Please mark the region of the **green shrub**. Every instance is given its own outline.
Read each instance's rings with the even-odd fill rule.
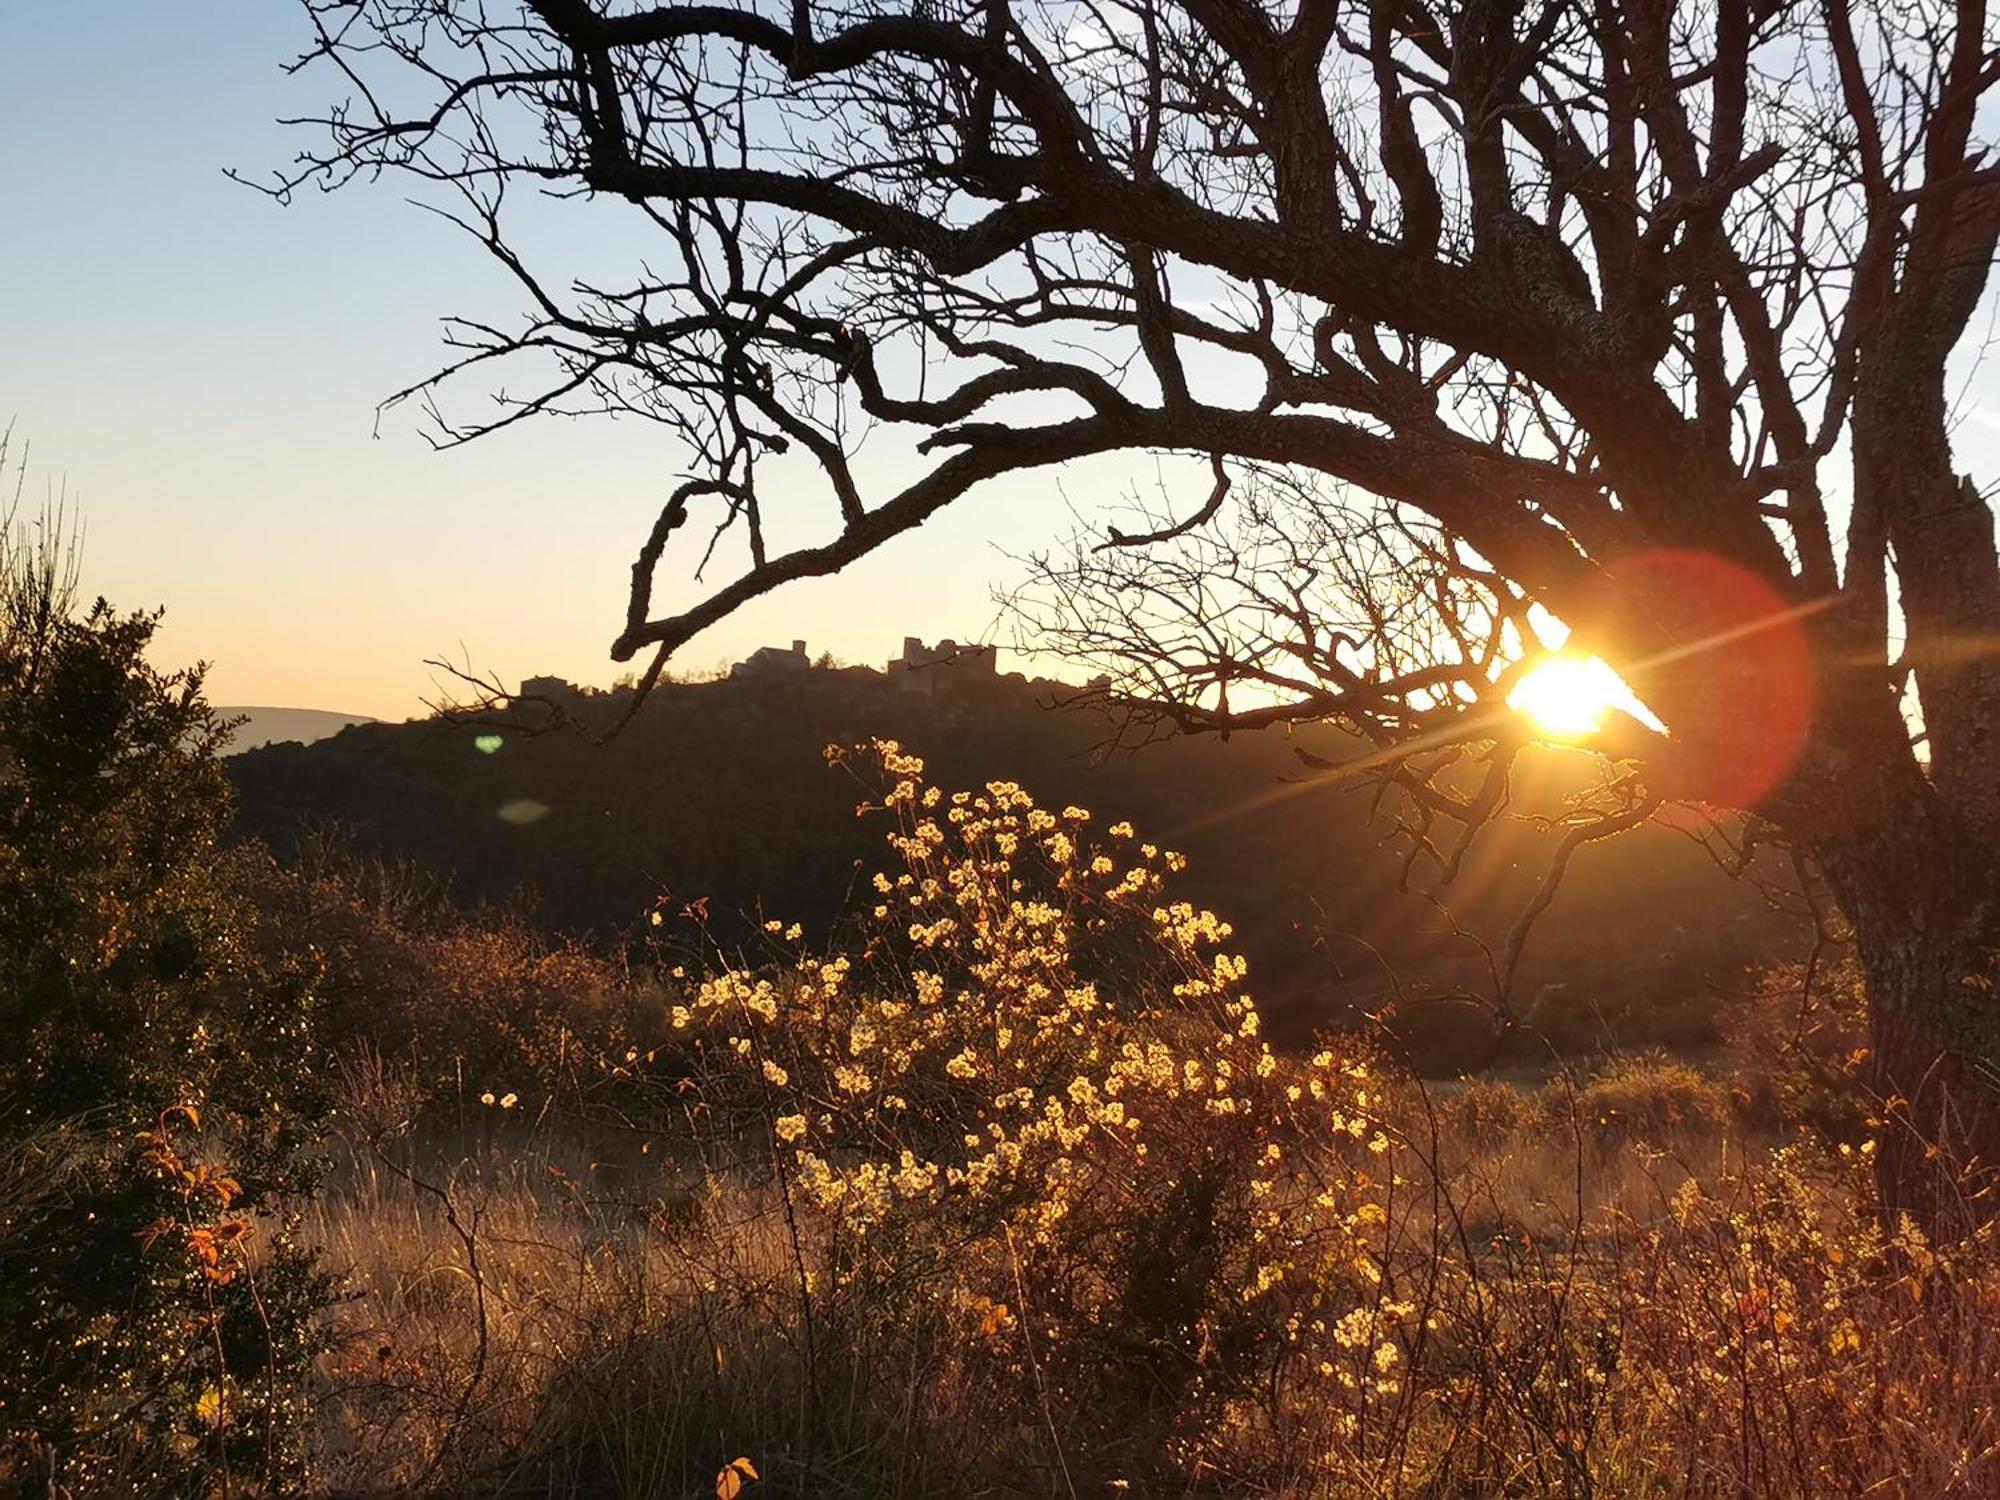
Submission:
[[[147,663],[158,615],[73,609],[61,549],[16,532],[0,543],[0,1076],[0,1151],[13,1164],[0,1264],[0,1488],[27,1494],[196,1494],[230,1482],[278,1490],[297,1479],[306,1414],[303,1383],[326,1285],[292,1236],[284,1212],[309,1181],[305,1152],[317,1103],[309,1027],[312,969],[259,957],[250,913],[230,889],[215,844],[229,805],[213,750],[223,730],[203,699],[200,671],[163,674]]]

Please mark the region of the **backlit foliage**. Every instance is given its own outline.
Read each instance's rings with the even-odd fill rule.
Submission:
[[[318,1209],[319,1231],[358,1272],[329,1379],[323,1442],[345,1489],[474,1493],[496,1472],[537,1496],[740,1492],[748,1496],[1218,1493],[1275,1496],[1991,1495],[2000,1479],[2000,1259],[1989,1236],[1945,1247],[1879,1211],[1871,1134],[1830,1142],[1732,1080],[1665,1057],[1626,1056],[1528,1090],[1492,1078],[1438,1097],[1342,1041],[1293,1055],[1268,1049],[1224,920],[1177,900],[1177,856],[1077,808],[1045,809],[1005,782],[958,794],[929,786],[915,757],[883,743],[833,758],[871,788],[859,811],[893,846],[880,880],[857,880],[857,924],[822,951],[780,919],[761,955],[641,981],[619,1006],[585,996],[564,1048],[601,1047],[602,1070],[543,1068],[530,1047],[465,1090],[469,1127],[410,1105],[438,1076],[424,1055],[351,1070],[349,1120],[426,1121],[376,1132]],[[497,1019],[543,991],[539,969],[513,968],[485,990]],[[700,925],[699,902],[658,919]]]
[[[35,1495],[172,1495],[282,1488],[300,1477],[308,1408],[304,1384],[326,1288],[288,1217],[310,1179],[307,1145],[322,1102],[311,1067],[311,955],[261,942],[217,842],[228,815],[226,784],[212,753],[224,730],[203,698],[200,672],[162,674],[147,661],[158,616],[75,608],[48,546],[0,537],[0,1031],[0,1154],[11,1166],[0,1200],[0,1493]]]
[[[858,812],[890,820],[894,867],[873,877],[865,933],[851,955],[801,952],[797,930],[772,922],[773,962],[716,973],[671,1007],[669,1056],[687,1065],[670,1087],[726,1136],[759,1136],[788,1203],[813,1226],[803,1288],[823,1319],[892,1285],[912,1300],[908,1316],[955,1319],[1026,1412],[1048,1402],[1094,1415],[1088,1445],[1134,1464],[1196,1469],[1237,1420],[1290,1424],[1303,1404],[1359,1409],[1399,1385],[1404,1308],[1383,1297],[1372,1239],[1382,1221],[1389,1141],[1375,1122],[1380,1086],[1360,1059],[1325,1051],[1303,1063],[1279,1057],[1265,1040],[1226,921],[1174,898],[1172,876],[1185,862],[1121,824],[1098,831],[1083,808],[1043,809],[1011,782],[948,794],[924,782],[922,761],[880,740],[848,759],[882,787]]]

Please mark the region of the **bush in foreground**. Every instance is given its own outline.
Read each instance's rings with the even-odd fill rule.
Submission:
[[[12,534],[0,540],[0,1027],[0,1152],[7,1164],[0,1196],[0,1490],[30,1494],[203,1494],[218,1486],[277,1491],[299,1480],[309,1412],[304,1392],[325,1288],[287,1224],[287,1208],[310,1181],[304,1154],[314,1102],[307,965],[261,961],[248,912],[215,852],[228,798],[212,753],[222,730],[202,697],[200,673],[161,674],[146,661],[158,616],[73,609],[57,553]]]

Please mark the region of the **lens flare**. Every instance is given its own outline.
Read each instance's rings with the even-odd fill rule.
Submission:
[[[1789,778],[1810,737],[1816,702],[1816,673],[1810,620],[1831,601],[1801,601],[1737,563],[1699,551],[1671,549],[1638,554],[1607,568],[1601,595],[1581,610],[1595,640],[1612,644],[1614,658],[1629,665],[1634,688],[1669,721],[1676,746],[1671,774],[1657,788],[1678,799],[1737,809],[1759,808]]]

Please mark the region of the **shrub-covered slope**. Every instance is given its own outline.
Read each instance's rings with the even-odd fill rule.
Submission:
[[[1282,1034],[1389,999],[1388,965],[1417,990],[1482,989],[1486,961],[1426,899],[1396,890],[1403,849],[1369,785],[1318,776],[1295,751],[1339,761],[1355,752],[1333,732],[1167,741],[1130,754],[1093,755],[1108,729],[1092,712],[1054,707],[1052,685],[988,678],[935,694],[898,691],[892,680],[866,670],[820,670],[784,682],[730,681],[664,686],[621,734],[602,747],[577,734],[421,723],[361,725],[313,745],[275,745],[231,758],[240,829],[292,857],[307,833],[338,824],[365,850],[448,877],[460,901],[526,898],[547,929],[620,934],[661,905],[671,914],[705,898],[713,930],[734,943],[767,913],[823,932],[852,906],[851,877],[876,835],[854,818],[855,788],[823,762],[824,746],[879,734],[916,748],[951,785],[1016,779],[1049,805],[1085,804],[1108,820],[1131,818],[1189,855],[1191,893],[1231,915]],[[1565,987],[1543,999],[1574,1045],[1608,1026],[1671,1042],[1705,1039],[1709,988],[1733,983],[1745,961],[1779,959],[1799,941],[1798,923],[1772,913],[1755,889],[1725,879],[1693,841],[1669,829],[1651,829],[1585,850],[1532,945],[1517,999],[1525,1006],[1556,981]],[[1527,815],[1558,813],[1563,790],[1588,769],[1578,756],[1549,756],[1531,766],[1516,786],[1515,816],[1490,829],[1446,896],[1459,922],[1489,943],[1499,941],[1546,864],[1547,838]],[[615,695],[589,695],[568,705],[580,717],[608,723],[620,709]]]

